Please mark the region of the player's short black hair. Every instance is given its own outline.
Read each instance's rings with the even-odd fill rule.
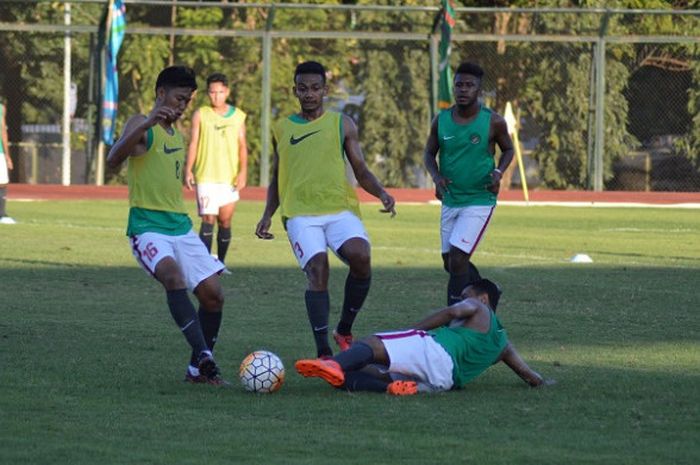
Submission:
[[[498,285],[491,280],[482,278],[478,280],[471,283],[471,285],[477,293],[486,293],[489,298],[490,306],[495,312],[498,304],[502,291]]]
[[[217,82],[218,82],[225,86],[228,86],[228,80],[226,76],[222,73],[214,73],[209,76],[208,77],[206,81],[207,87],[211,84]]]
[[[455,73],[455,77],[458,74],[466,74],[474,76],[478,78],[478,79],[482,79],[483,75],[484,75],[484,71],[478,64],[470,62],[462,62],[458,67]]]
[[[324,84],[326,83],[326,71],[323,65],[315,61],[308,61],[301,63],[296,67],[294,77],[295,82],[298,75],[303,74],[317,74],[321,76]]]
[[[163,87],[167,89],[178,87],[185,87],[189,88],[193,91],[197,89],[196,75],[193,69],[185,66],[171,66],[162,70],[158,75],[155,87],[156,91],[160,88]]]

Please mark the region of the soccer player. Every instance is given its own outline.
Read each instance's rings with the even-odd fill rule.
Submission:
[[[466,287],[461,294],[462,301],[431,314],[408,330],[376,334],[353,344],[351,348],[330,359],[309,359],[296,361],[295,367],[299,373],[306,377],[320,377],[332,385],[354,391],[360,390],[382,392],[397,395],[411,395],[420,392],[444,391],[461,388],[497,362],[503,362],[532,387],[553,384],[553,380],[545,379],[526,364],[511,343],[495,312],[501,293],[497,285],[490,280],[482,279]]]
[[[6,107],[0,102],[0,224],[16,224],[16,220],[6,215],[6,203],[7,185],[9,182],[8,170],[13,170],[13,163],[10,155],[5,114]]]
[[[350,117],[323,109],[323,99],[327,94],[326,71],[320,63],[309,61],[298,65],[295,71],[293,92],[298,99],[301,108],[300,112],[278,122],[273,129],[274,139],[273,171],[264,212],[256,228],[256,235],[263,239],[271,239],[270,229],[272,216],[279,207],[292,250],[307,277],[308,285],[305,296],[308,317],[314,336],[318,357],[330,356],[332,352],[328,342],[328,332],[330,304],[328,290],[329,264],[327,252],[328,247],[350,268],[345,283],[345,293],[340,320],[332,334],[341,351],[347,349],[352,341],[352,325],[369,292],[371,276],[370,247],[368,236],[361,221],[358,198],[346,175],[346,160],[350,165],[360,186],[383,203],[382,212],[395,214],[395,200],[368,169],[359,144],[357,127]]]
[[[191,136],[185,171],[185,184],[190,191],[196,185],[198,212],[202,220],[199,235],[209,251],[211,251],[214,226],[218,221],[217,242],[217,255],[222,264],[225,260],[231,238],[231,221],[240,192],[246,185],[248,156],[245,125],[246,113],[227,102],[230,91],[227,78],[224,74],[216,73],[207,77],[207,89],[210,105],[202,106],[193,114]],[[223,272],[230,275],[229,269],[225,268]]]
[[[477,64],[463,63],[458,67],[454,79],[453,86],[456,104],[440,112],[433,121],[424,152],[424,163],[436,186],[436,197],[442,201],[441,222],[441,249],[444,267],[448,272],[447,301],[448,306],[460,300],[460,292],[470,282],[478,278],[478,273],[471,262],[471,257],[484,236],[494,211],[502,175],[512,161],[514,149],[504,118],[481,104],[478,99],[484,72]],[[497,166],[494,159],[496,143],[500,147],[501,155]],[[439,164],[436,158],[439,151]]]
[[[129,213],[127,232],[132,250],[138,263],[164,286],[170,313],[193,350],[184,380],[195,383],[224,384],[212,354],[221,323],[224,298],[218,275],[224,267],[217,259],[211,256],[202,242],[194,232],[183,201],[183,184],[185,156],[185,147],[182,135],[174,126],[188,105],[197,86],[193,69],[180,66],[172,66],[162,70],[158,76],[155,88],[156,101],[149,115],[135,115],[128,120],[121,137],[110,150],[107,163],[113,169],[128,159]],[[189,288],[200,302],[198,315],[188,295]]]

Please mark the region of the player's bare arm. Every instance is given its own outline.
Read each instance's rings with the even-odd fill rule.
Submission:
[[[125,160],[130,156],[139,156],[147,152],[146,141],[146,131],[151,127],[160,122],[166,122],[175,121],[178,116],[176,111],[171,108],[161,105],[158,99],[155,106],[148,116],[140,115],[136,115],[129,119],[120,138],[111,149],[107,158],[107,163],[110,168],[116,168]]]
[[[436,116],[431,125],[430,133],[425,146],[423,156],[424,160],[424,164],[436,187],[436,198],[441,200],[451,181],[440,174],[437,159],[437,155],[439,150],[438,129],[438,117]]]
[[[514,148],[512,140],[508,132],[507,124],[504,118],[500,115],[494,114],[491,123],[491,130],[492,136],[491,149],[493,154],[494,149],[493,145],[497,144],[501,152],[501,156],[496,168],[492,173],[492,184],[489,189],[491,192],[498,193],[500,189],[500,182],[503,174],[512,161],[514,153]]]
[[[193,113],[191,131],[185,169],[185,185],[188,190],[193,190],[193,187],[196,183],[192,170],[196,160],[197,154],[197,149],[199,142],[200,124],[201,118],[199,109]]]
[[[512,344],[508,343],[502,354],[500,359],[522,379],[532,387],[545,386],[555,384],[554,379],[545,379],[538,373],[531,369],[518,353]]]
[[[273,239],[274,235],[269,232],[271,225],[271,220],[279,205],[278,176],[278,170],[279,158],[276,146],[276,142],[273,138],[273,152],[272,173],[270,183],[267,192],[267,196],[265,208],[262,216],[256,227],[255,233],[258,238],[265,239]]]
[[[235,187],[239,192],[247,186],[248,153],[246,135],[246,130],[245,125],[242,125],[239,132],[238,142],[239,144],[239,172],[237,177]]]
[[[413,326],[414,329],[425,330],[430,330],[447,325],[454,320],[464,320],[473,317],[480,309],[485,308],[484,304],[474,298],[469,298],[452,305],[439,310],[428,316]]]
[[[13,164],[12,159],[10,155],[8,139],[7,128],[5,118],[5,114],[3,111],[2,119],[0,123],[2,126],[2,132],[1,134],[3,147],[6,160],[7,170],[13,170]]]
[[[380,199],[384,207],[381,211],[387,213],[391,213],[392,217],[396,215],[394,198],[389,194],[386,191],[374,174],[370,171],[366,164],[360,147],[357,127],[354,122],[349,116],[343,115],[342,119],[345,138],[343,143],[344,149],[352,168],[356,178],[361,187],[369,193]]]

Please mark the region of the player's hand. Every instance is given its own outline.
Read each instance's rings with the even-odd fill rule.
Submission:
[[[492,182],[490,186],[488,186],[488,190],[495,194],[498,194],[500,190],[500,184],[502,177],[502,172],[499,170],[494,170],[491,175],[492,179]]]
[[[271,218],[264,215],[258,223],[256,227],[255,233],[258,238],[265,240],[269,240],[274,239],[274,235],[268,231],[271,225]]]
[[[438,200],[442,200],[445,192],[449,192],[449,186],[452,182],[451,180],[442,176],[438,175],[437,177],[433,179],[436,187],[435,195]]]
[[[153,126],[161,122],[170,122],[178,120],[179,115],[176,110],[163,105],[159,102],[161,101],[157,99],[156,104],[152,110],[147,117],[146,121],[149,126]]]
[[[187,171],[185,174],[185,185],[187,189],[191,191],[194,187],[196,183],[195,180],[193,173],[191,171]]]
[[[13,169],[13,163],[11,157],[7,156],[6,159],[6,165],[8,170],[12,171]]]
[[[551,378],[544,378],[538,375],[539,379],[539,383],[531,385],[534,388],[542,388],[555,385],[556,384],[556,380]]]
[[[391,219],[396,215],[395,206],[395,199],[389,194],[383,190],[379,197],[380,201],[381,201],[384,208],[379,211],[385,213],[391,213]]]
[[[237,178],[235,185],[236,190],[240,192],[241,191],[246,187],[247,183],[247,176],[239,175]]]

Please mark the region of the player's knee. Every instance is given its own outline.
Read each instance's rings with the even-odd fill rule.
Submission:
[[[329,267],[327,260],[327,256],[324,254],[318,254],[311,259],[306,265],[304,269],[311,289],[314,290],[323,290],[326,288],[328,279]]]
[[[186,284],[184,279],[181,275],[177,274],[170,274],[161,278],[160,280],[162,284],[166,290],[173,290],[182,289],[186,288]]]
[[[225,299],[221,287],[206,287],[208,288],[194,290],[200,302],[201,307],[208,312],[220,312],[223,307]]]
[[[368,345],[372,349],[373,355],[375,362],[382,364],[388,364],[389,362],[388,357],[385,346],[380,338],[376,336],[369,336],[361,341]]]
[[[443,262],[443,267],[445,271],[449,273],[450,272],[449,261],[449,254],[447,253],[442,253],[441,255]]]
[[[371,258],[369,253],[363,253],[356,256],[350,263],[350,267],[353,274],[358,277],[362,278],[366,278],[370,276],[371,272]]]
[[[214,312],[220,312],[223,308],[225,299],[222,291],[220,289],[219,292],[213,292],[207,297],[207,301],[204,307],[207,311]]]
[[[449,253],[448,262],[449,262],[448,271],[451,273],[462,274],[466,273],[469,269],[469,261],[470,255],[454,247],[452,247]]]

